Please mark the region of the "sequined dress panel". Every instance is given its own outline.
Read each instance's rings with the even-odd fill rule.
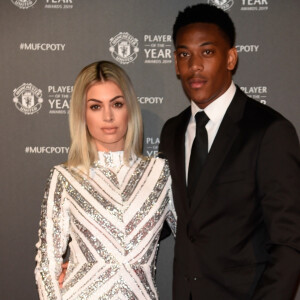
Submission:
[[[47,184],[43,200],[36,260],[37,264],[35,273],[40,299],[59,299],[63,300],[80,299],[139,299],[159,299],[155,283],[155,264],[159,237],[163,223],[166,219],[175,235],[176,225],[176,216],[173,204],[171,188],[171,181],[167,162],[159,158],[149,158],[143,159],[132,156],[129,165],[123,164],[123,152],[113,152],[107,153],[99,152],[99,160],[91,167],[89,177],[77,168],[68,168],[62,165],[54,167],[51,171]],[[61,272],[62,257],[66,250],[68,243],[70,248],[69,263],[62,290],[59,288],[58,279]]]

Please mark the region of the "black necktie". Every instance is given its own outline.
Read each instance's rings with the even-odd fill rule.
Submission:
[[[190,159],[189,163],[188,178],[188,188],[189,196],[192,197],[196,187],[201,170],[207,156],[208,150],[208,139],[207,132],[205,126],[209,120],[209,119],[203,110],[195,115],[196,123],[196,134],[192,146]]]

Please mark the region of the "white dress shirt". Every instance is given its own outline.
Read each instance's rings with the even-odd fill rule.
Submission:
[[[195,117],[196,113],[200,111],[204,111],[209,118],[209,120],[205,127],[207,131],[208,137],[208,150],[209,152],[212,145],[221,123],[226,112],[233,98],[236,91],[236,87],[232,81],[230,86],[225,93],[224,93],[210,104],[203,110],[198,107],[195,102],[191,101],[191,117],[187,129],[185,136],[185,150],[186,182],[188,177],[188,171],[189,163],[191,152],[192,145],[195,137],[196,131],[196,126]]]

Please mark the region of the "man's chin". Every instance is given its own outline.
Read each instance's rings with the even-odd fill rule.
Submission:
[[[196,98],[191,98],[194,103],[200,108],[203,109],[208,106],[208,105],[214,101],[214,100],[203,99],[201,98],[202,99]]]

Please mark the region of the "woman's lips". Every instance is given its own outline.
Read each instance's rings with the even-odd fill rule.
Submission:
[[[102,130],[104,133],[109,134],[113,134],[117,131],[117,127],[103,127]]]

